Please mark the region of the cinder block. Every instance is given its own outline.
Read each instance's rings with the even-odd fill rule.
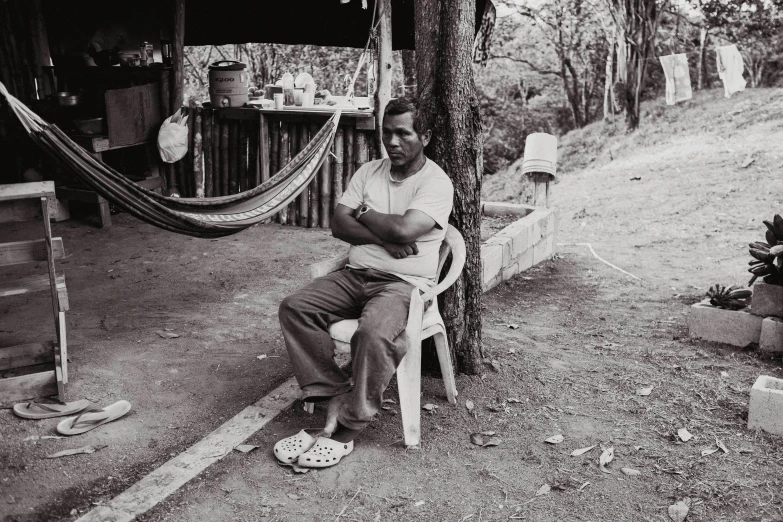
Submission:
[[[499,246],[503,249],[502,256],[502,266],[506,266],[511,263],[512,257],[512,238],[503,236],[496,235],[487,240],[484,244],[487,245],[495,245]]]
[[[519,266],[516,262],[503,268],[501,280],[505,281],[516,275],[519,271]]]
[[[530,233],[530,229],[529,225],[524,227],[520,227],[514,237],[512,237],[512,243],[511,254],[512,258],[516,258],[528,249],[528,238]]]
[[[759,342],[762,324],[762,318],[743,310],[731,310],[721,309],[710,305],[708,299],[692,305],[688,319],[689,333],[691,337],[698,338],[714,342],[718,342],[740,347],[744,347],[751,343]]]
[[[486,285],[499,274],[502,266],[503,254],[503,247],[500,245],[482,245],[481,250],[482,274],[482,283]]]
[[[759,343],[760,350],[764,352],[783,352],[783,319],[774,317],[763,318]]]
[[[783,380],[763,375],[758,377],[750,392],[748,419],[747,429],[754,429],[758,428],[768,433],[779,435],[783,435]]]
[[[530,268],[534,265],[534,249],[529,247],[522,255],[517,258],[516,262],[519,268],[519,272],[522,272]]]
[[[753,294],[750,307],[750,312],[756,315],[763,317],[773,316],[783,318],[783,286],[777,285],[771,285],[761,282],[757,282],[753,288]]]
[[[550,258],[554,240],[553,234],[548,236],[542,237],[540,241],[533,247],[533,263],[537,264]]]

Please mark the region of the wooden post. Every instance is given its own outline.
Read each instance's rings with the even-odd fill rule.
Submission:
[[[248,158],[248,147],[249,135],[248,128],[249,120],[239,120],[239,137],[238,142],[239,152],[238,156],[239,166],[238,172],[239,180],[239,191],[247,191],[249,183],[248,177],[249,175]]]
[[[378,8],[379,26],[378,63],[377,86],[375,94],[374,107],[376,119],[375,142],[380,157],[387,157],[382,144],[382,120],[385,108],[391,97],[391,88],[393,60],[392,49],[391,0],[380,0],[377,4]]]
[[[269,167],[270,173],[275,174],[279,171],[279,151],[280,129],[280,122],[276,120],[270,120],[269,135]]]
[[[213,197],[216,196],[222,195],[221,184],[222,186],[221,165],[221,157],[220,153],[221,143],[221,128],[218,110],[211,109],[212,118],[212,161],[213,183]]]
[[[318,171],[314,176],[312,182],[309,184],[308,191],[309,204],[307,225],[310,229],[319,225],[320,205],[320,191],[319,184],[320,174]],[[317,124],[313,123],[310,123],[309,128],[309,140],[312,140],[319,130]]]
[[[160,93],[161,109],[165,118],[172,115],[171,110],[170,75],[168,70],[160,70]],[[174,193],[179,193],[173,165],[169,163],[164,163],[164,176],[166,183],[166,195],[170,195]]]
[[[258,119],[247,120],[248,129],[247,136],[248,136],[247,147],[248,166],[247,179],[248,183],[246,189],[257,187],[260,182],[259,161],[259,153],[260,147],[259,136],[260,128]]]
[[[330,220],[332,207],[331,204],[331,167],[332,157],[328,153],[322,165],[319,173],[320,203],[320,218],[319,222],[321,228],[330,228]]]
[[[290,138],[290,158],[293,159],[299,151],[299,137],[300,123],[296,122],[292,122],[289,126]],[[288,205],[288,224],[295,226],[298,224],[298,214],[299,212],[298,203],[295,199],[291,204]]]
[[[364,131],[357,130],[355,138],[356,145],[355,146],[355,163],[356,161],[355,169],[358,170],[362,165],[368,161],[369,154],[368,143],[368,134]]]
[[[220,119],[220,152],[221,174],[221,190],[220,195],[229,195],[229,122],[224,119]]]
[[[174,37],[172,45],[172,60],[173,78],[174,84],[171,90],[172,107],[176,109],[182,106],[184,95],[184,63],[185,59],[184,46],[185,22],[185,0],[174,0]]]
[[[344,133],[343,126],[338,126],[334,139],[333,147],[334,159],[332,179],[333,185],[332,191],[333,195],[332,209],[336,208],[340,197],[342,196],[343,190],[344,151]]]
[[[258,117],[259,117],[258,122],[259,129],[257,137],[258,138],[257,151],[258,160],[257,181],[256,185],[259,185],[269,179],[269,143],[268,124],[267,119],[263,113],[259,112]]]
[[[229,194],[236,194],[240,191],[239,180],[240,148],[239,146],[240,134],[240,121],[231,121],[229,133]]]
[[[355,165],[354,161],[355,153],[355,129],[353,125],[353,120],[350,124],[345,126],[344,140],[345,144],[344,171],[343,187],[347,188],[350,181],[355,171]]]
[[[300,194],[298,197],[299,208],[298,209],[298,226],[307,227],[309,222],[309,183]],[[306,146],[309,141],[309,131],[307,122],[300,123],[299,136],[299,143],[298,152],[301,152]]]
[[[534,183],[534,206],[550,208],[550,183],[554,178],[554,176],[548,173],[534,172],[527,174]]]
[[[282,120],[280,128],[279,160],[278,163],[278,171],[285,167],[290,160],[290,148],[289,123]],[[280,224],[286,224],[288,221],[288,206],[282,208],[278,215]]]
[[[204,197],[213,197],[213,176],[212,153],[212,124],[213,120],[212,116],[213,112],[210,108],[202,108],[202,146],[204,161]]]
[[[187,197],[193,197],[195,194],[195,180],[194,176],[195,172],[194,167],[195,160],[194,127],[194,122],[196,109],[194,100],[193,99],[185,109],[188,116],[187,124],[188,130],[188,151],[181,166],[182,170],[184,189]]]
[[[193,139],[193,176],[195,183],[195,197],[202,198],[205,196],[205,180],[204,171],[202,167],[203,163],[202,152],[202,142],[203,138],[202,127],[202,107],[194,107],[193,112],[195,117],[193,125],[194,136]]]

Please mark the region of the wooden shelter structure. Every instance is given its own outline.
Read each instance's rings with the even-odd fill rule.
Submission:
[[[120,140],[115,136],[121,126],[139,126],[138,119],[157,130],[157,123],[183,106],[185,45],[260,43],[307,44],[364,48],[373,19],[377,20],[376,81],[374,112],[345,108],[330,159],[296,203],[278,215],[279,223],[328,227],[332,210],[353,173],[365,162],[381,156],[378,119],[391,95],[392,49],[415,49],[414,0],[302,0],[298,2],[254,2],[225,7],[201,0],[141,0],[121,6],[100,0],[6,0],[0,3],[0,79],[11,93],[47,118],[47,102],[57,91],[85,92],[84,104],[94,115],[106,115],[109,135],[76,137],[80,144],[97,157],[106,159],[145,144],[148,160],[136,179],[146,188],[193,197],[209,197],[236,193],[259,185],[288,163],[308,142],[330,114],[323,111],[244,108],[183,107],[189,114],[190,146],[186,157],[173,165],[158,163],[154,146],[155,132],[129,132],[132,138]],[[0,184],[27,181],[21,173],[41,161],[35,154],[19,154],[26,148],[12,136],[13,121],[0,111]],[[159,61],[162,41],[171,44],[171,63],[154,67],[126,67],[92,66],[111,45],[137,50],[142,41],[152,42]],[[99,203],[103,225],[111,224],[107,204],[99,195],[58,182],[58,197]],[[132,101],[144,93],[157,112],[144,114]],[[476,26],[479,30],[486,5],[492,8],[491,0],[477,0]],[[91,57],[85,52],[90,42],[96,42]]]

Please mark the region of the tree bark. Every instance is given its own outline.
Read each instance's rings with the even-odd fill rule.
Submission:
[[[415,94],[417,91],[416,82],[417,84],[416,69],[416,50],[402,50],[401,52],[404,83],[402,87],[402,96]]]
[[[604,91],[603,120],[610,120],[614,113],[613,106],[614,62],[614,50],[615,44],[613,39],[609,39],[605,70]]]
[[[479,374],[483,357],[481,339],[481,310],[482,278],[480,252],[480,187],[483,167],[481,121],[472,68],[472,51],[474,27],[475,0],[420,0],[415,3],[418,90],[428,127],[433,130],[433,137],[425,153],[451,177],[454,187],[454,209],[450,221],[460,232],[465,239],[467,254],[466,264],[461,277],[444,295],[441,311],[447,328],[449,342],[459,373]]]
[[[705,80],[706,73],[706,50],[708,39],[708,29],[703,27],[700,30],[700,40],[699,57],[697,67],[697,89],[701,90],[706,87],[710,87]]]

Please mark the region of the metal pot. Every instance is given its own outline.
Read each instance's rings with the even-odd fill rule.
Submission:
[[[64,107],[74,107],[79,105],[81,101],[81,97],[78,95],[71,92],[58,92],[55,96],[58,101],[58,105]]]

